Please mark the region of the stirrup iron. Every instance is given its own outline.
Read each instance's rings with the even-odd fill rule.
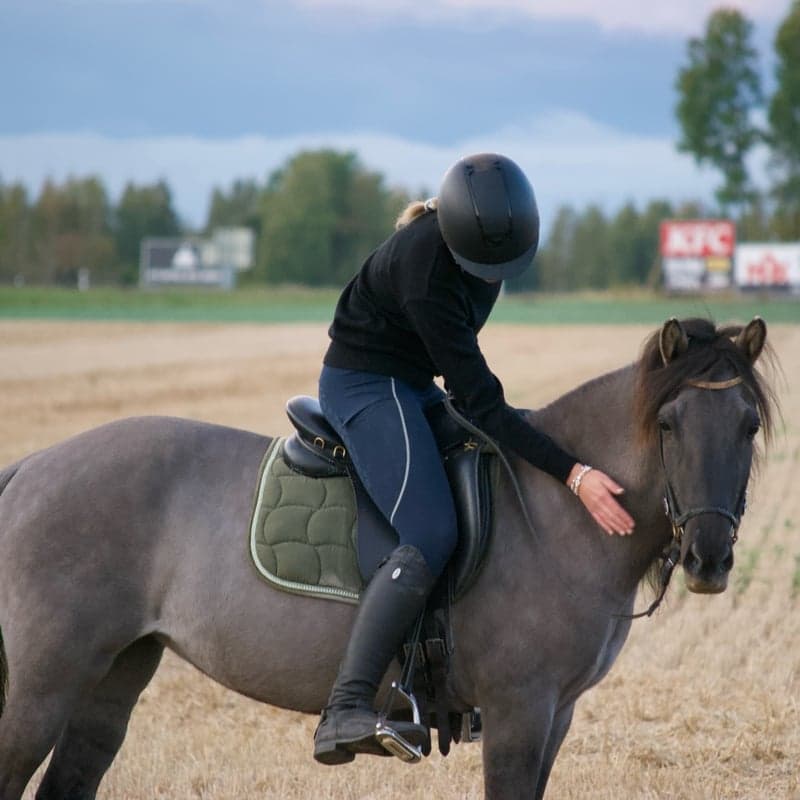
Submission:
[[[417,763],[421,760],[423,755],[421,747],[413,745],[397,733],[391,726],[391,720],[387,720],[385,716],[381,714],[376,725],[375,737],[378,742],[386,751],[407,763]],[[392,694],[397,693],[411,706],[413,724],[421,725],[419,709],[416,699],[413,694],[405,690],[397,681],[392,681]]]
[[[479,742],[482,738],[482,720],[480,708],[475,707],[463,717],[461,737],[462,741],[467,742]]]

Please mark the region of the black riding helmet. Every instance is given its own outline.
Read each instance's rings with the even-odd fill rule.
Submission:
[[[507,157],[491,152],[464,157],[448,170],[444,177],[438,196],[438,220],[442,235],[457,264],[469,273],[488,280],[500,280],[517,276],[530,266],[537,250],[539,237],[539,216],[535,196],[530,183],[518,165]]]

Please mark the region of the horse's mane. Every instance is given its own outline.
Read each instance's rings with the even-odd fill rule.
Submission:
[[[772,438],[777,401],[773,388],[736,343],[735,339],[745,327],[740,325],[716,326],[712,320],[703,318],[688,318],[679,322],[688,336],[688,350],[665,365],[660,350],[660,329],[651,335],[644,344],[640,358],[635,367],[634,411],[638,438],[643,444],[651,444],[658,439],[658,411],[662,405],[676,395],[688,381],[699,378],[718,380],[723,378],[740,377],[744,386],[752,393],[761,422],[765,442],[769,443]],[[761,358],[771,364],[775,363],[773,350],[767,344]]]

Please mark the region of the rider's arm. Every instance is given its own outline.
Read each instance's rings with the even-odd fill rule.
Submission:
[[[558,446],[551,438],[531,426],[518,411],[506,403],[501,383],[489,368],[478,345],[477,336],[468,323],[463,298],[456,291],[449,295],[445,287],[431,297],[410,300],[404,307],[405,313],[423,342],[436,368],[444,378],[446,387],[463,413],[503,447],[513,450],[532,464],[565,483],[577,460]]]

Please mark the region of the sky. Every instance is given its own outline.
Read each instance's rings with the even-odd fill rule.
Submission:
[[[687,38],[700,35],[714,3],[700,0],[647,3],[637,0],[127,0],[0,0],[0,180],[25,182],[34,196],[45,179],[99,174],[115,200],[127,181],[142,183],[164,178],[171,186],[177,210],[188,225],[203,225],[211,189],[244,177],[262,180],[300,149],[322,147],[355,150],[364,164],[410,192],[434,191],[447,167],[464,154],[486,150],[505,153],[521,163],[535,187],[545,226],[559,205],[598,203],[611,212],[629,200],[639,203],[658,197],[710,200],[717,177],[676,151],[675,79],[686,58]],[[788,0],[732,0],[753,22],[765,80],[770,85],[773,33],[790,6]]]

